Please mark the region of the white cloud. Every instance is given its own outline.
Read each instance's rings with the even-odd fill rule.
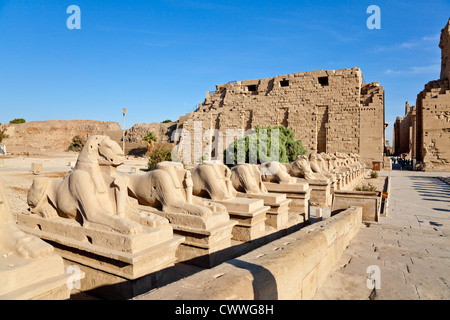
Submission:
[[[412,49],[420,47],[425,47],[436,46],[436,48],[440,40],[440,34],[434,34],[436,35],[427,36],[423,36],[423,37],[419,39],[415,39],[398,44],[394,44],[385,46],[379,46],[374,49],[379,52],[384,51],[392,51],[406,49]]]
[[[440,34],[439,33],[432,36],[428,36],[422,37],[422,40],[425,41],[431,41],[435,42],[436,41],[440,41]]]
[[[424,66],[413,66],[405,70],[397,70],[387,69],[384,74],[391,75],[406,75],[427,74],[440,74],[441,65],[439,64],[432,64],[434,65]]]

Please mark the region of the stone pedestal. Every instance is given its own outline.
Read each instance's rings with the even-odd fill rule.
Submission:
[[[357,172],[357,181],[355,185],[355,186],[359,184],[364,178],[365,174],[365,169],[363,168],[359,168]]]
[[[196,265],[201,267],[210,268],[218,265],[230,259],[230,251],[226,250],[231,247],[231,240],[233,228],[238,222],[234,221],[229,221],[208,230],[194,229],[185,228],[177,229],[175,226],[174,232],[179,235],[184,235],[187,240],[180,245],[176,253],[178,262],[183,262]]]
[[[230,200],[217,201],[217,203],[224,205],[227,209],[231,220],[237,221],[237,223],[233,228],[232,235],[233,235],[232,239],[244,242],[256,239],[265,235],[265,228],[266,212],[271,208],[264,205],[264,201],[261,199],[252,199],[237,197]]]
[[[352,186],[350,182],[350,174],[349,170],[346,170],[343,175],[344,177],[344,186],[343,190],[352,190]]]
[[[336,173],[336,180],[335,189],[334,187],[333,193],[338,190],[342,190],[343,185],[343,181],[342,181],[343,179],[342,174],[338,173]]]
[[[308,183],[311,190],[311,195],[310,199],[311,205],[322,207],[331,207],[332,203],[331,182],[330,180],[308,180],[301,178],[297,178],[297,183]]]
[[[331,197],[331,199],[333,195],[335,190],[338,190],[338,180],[336,179],[332,181],[331,182],[330,189]]]
[[[237,222],[232,220],[227,212],[214,212],[208,216],[196,216],[191,214],[187,214],[174,212],[164,212],[153,208],[141,206],[139,209],[149,211],[168,219],[173,229],[174,234],[185,238],[178,248],[176,254],[177,258],[177,262],[183,262],[208,268],[213,267],[227,260],[229,256],[223,251],[231,246],[232,231]]]
[[[69,299],[72,287],[68,285],[70,276],[65,270],[63,260],[61,256],[57,254],[51,246],[40,239],[21,231],[18,227],[14,216],[11,210],[4,186],[0,181],[0,300],[54,300]]]
[[[12,253],[6,252],[0,246],[0,300],[58,300],[69,299],[71,290],[67,284],[70,274],[65,272],[63,260],[56,252],[48,256],[40,258],[24,258]]]
[[[310,204],[311,190],[308,183],[293,183],[295,184],[280,183],[264,182],[265,186],[270,193],[285,194],[287,199],[291,200],[289,207],[289,218],[288,227],[293,225],[300,224],[304,224],[309,218],[309,208]]]
[[[350,178],[349,177],[350,173],[346,170],[341,170],[339,174],[340,178],[339,182],[339,186],[338,190],[351,190]]]
[[[358,191],[339,191],[335,193],[332,209],[333,214],[346,209],[350,207],[362,207],[362,220],[365,221],[379,222],[380,217],[381,201],[380,192]]]
[[[265,206],[269,206],[270,208],[266,213],[266,219],[265,224],[277,230],[285,229],[288,225],[289,219],[289,206],[292,200],[287,199],[285,194],[277,193],[269,193],[253,194],[249,195],[244,193],[238,193],[237,196],[239,197],[257,199],[262,199]]]
[[[102,298],[115,299],[123,299],[132,298],[125,293],[145,292],[152,289],[152,282],[147,280],[152,274],[171,266],[176,262],[176,251],[180,243],[184,241],[183,237],[173,236],[173,230],[166,219],[161,218],[156,227],[143,226],[143,231],[135,235],[126,235],[115,232],[103,226],[90,223],[82,227],[77,221],[60,217],[50,218],[42,218],[36,214],[18,214],[17,218],[20,229],[27,233],[32,234],[46,241],[54,246],[56,252],[64,258],[67,265],[79,265],[81,270],[87,275],[81,282],[81,291],[87,291]]]

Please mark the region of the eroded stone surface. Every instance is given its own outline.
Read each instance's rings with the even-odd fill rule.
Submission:
[[[54,252],[53,247],[33,235],[27,234],[22,231],[17,227],[15,219],[10,209],[6,196],[3,184],[0,182],[0,299],[67,299],[70,295],[70,290],[65,283],[69,275],[66,275],[62,258]]]

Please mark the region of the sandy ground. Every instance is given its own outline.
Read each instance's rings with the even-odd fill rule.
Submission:
[[[28,210],[27,199],[27,193],[32,184],[33,180],[38,177],[62,178],[71,172],[71,168],[70,163],[75,164],[79,153],[75,152],[49,152],[45,154],[29,156],[22,155],[4,156],[0,157],[0,183],[4,183],[11,208],[14,214]],[[143,158],[127,157],[124,164],[118,168],[118,172],[130,173],[133,167],[138,172],[147,168],[147,159]],[[38,175],[34,175],[31,170],[32,163],[41,163],[43,166],[42,173]]]

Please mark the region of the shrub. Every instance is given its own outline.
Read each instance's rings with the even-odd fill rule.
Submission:
[[[17,119],[12,120],[11,119],[10,124],[21,124],[26,122],[25,119],[21,118],[17,118]]]
[[[68,151],[73,151],[77,152],[81,151],[84,146],[84,145],[86,141],[79,136],[77,135],[72,138],[72,141],[68,148]]]
[[[267,127],[261,127],[257,126],[255,132],[230,144],[224,152],[224,158],[227,165],[232,166],[237,165],[237,157],[238,153],[237,149],[240,144],[244,142],[245,153],[245,163],[250,163],[250,155],[257,155],[257,163],[262,163],[275,160],[284,163],[288,163],[294,161],[298,155],[303,155],[307,152],[300,140],[295,140],[295,133],[290,129],[283,126]],[[274,128],[279,130],[279,141],[271,141],[271,132]],[[279,155],[273,155],[271,154],[273,143],[275,148],[278,143],[279,151]],[[267,131],[267,135],[262,135],[262,130]],[[232,151],[232,150],[234,150],[234,156]]]
[[[172,148],[162,145],[158,145],[150,154],[148,164],[148,169],[151,170],[159,163],[165,161],[170,161],[172,160],[171,155]]]
[[[371,178],[375,178],[374,179],[378,178],[378,172],[376,171],[372,171],[371,174]]]
[[[368,183],[356,188],[355,190],[358,191],[377,191],[377,188],[373,185],[370,183]]]
[[[8,135],[6,133],[6,128],[0,128],[0,143],[1,143],[4,141],[2,140],[8,138]]]
[[[170,123],[173,121],[169,120],[164,120],[164,121],[160,123]]]

